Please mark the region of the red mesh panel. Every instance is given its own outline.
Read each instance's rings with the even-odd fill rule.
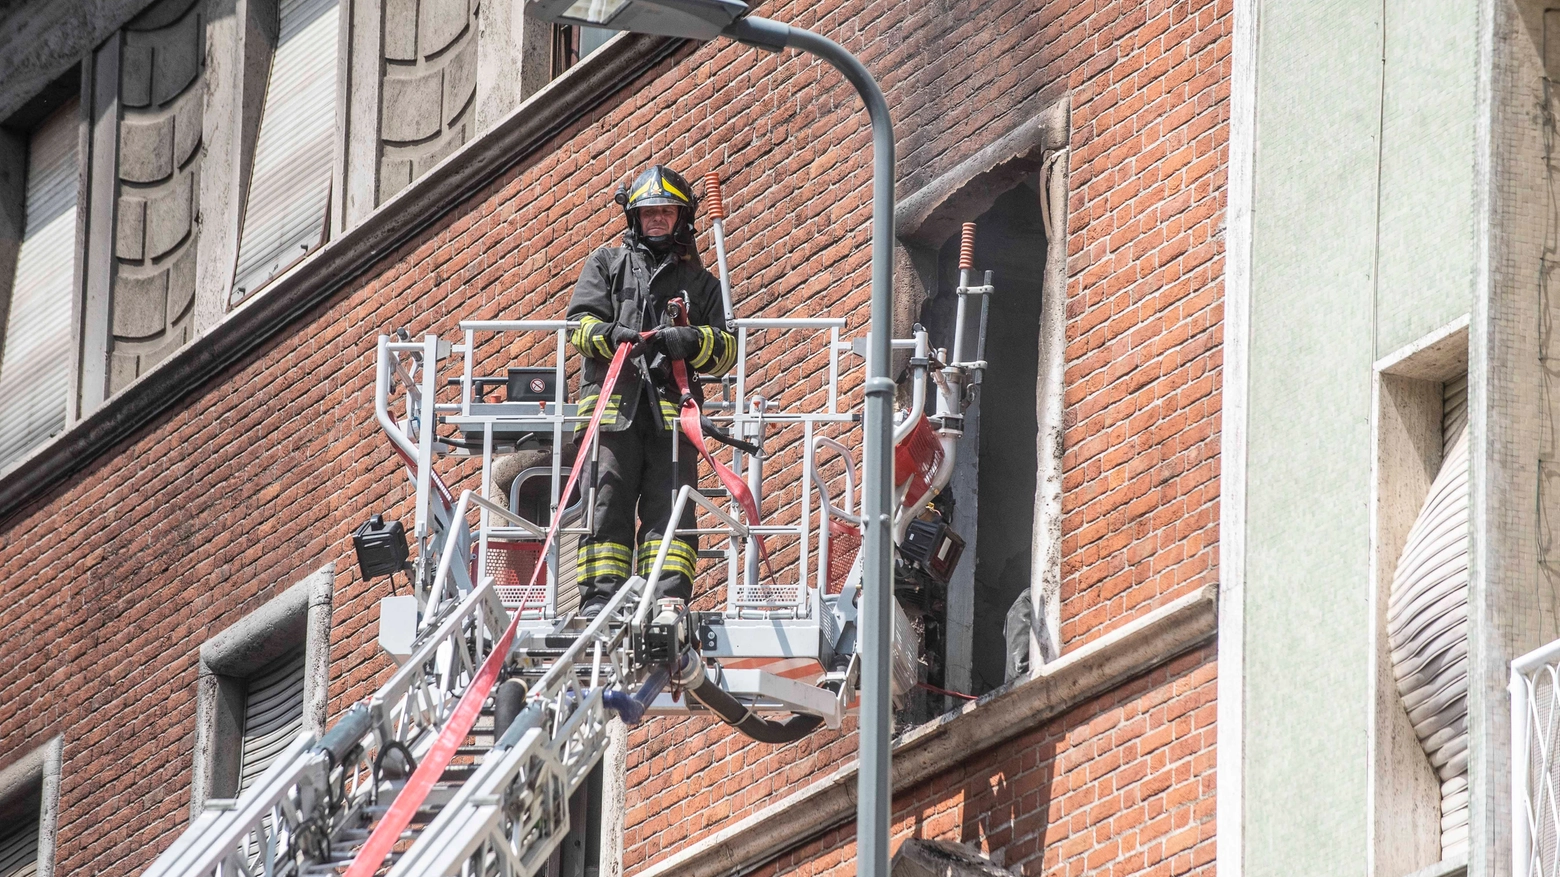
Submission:
[[[905,505],[909,509],[920,505],[944,458],[943,448],[928,418],[923,414],[911,431],[894,448],[894,482],[897,487],[904,486],[908,478],[912,482],[905,496]]]
[[[841,592],[862,545],[862,537],[859,529],[836,520],[830,519],[829,524],[829,540],[827,554],[824,560],[827,572],[826,594],[837,594]]]
[[[489,541],[487,555],[487,572],[493,577],[497,594],[501,602],[510,609],[522,605],[539,607],[545,599],[546,579],[545,573],[539,577],[535,587],[528,587],[533,573],[541,558],[541,542]]]

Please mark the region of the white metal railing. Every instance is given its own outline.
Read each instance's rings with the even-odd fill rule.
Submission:
[[[527,697],[528,706],[496,742],[493,750],[390,873],[391,877],[404,877],[458,874],[525,877],[537,873],[569,830],[567,801],[606,750],[609,692],[624,698],[637,680],[629,664],[629,626],[621,622],[631,606],[653,603],[653,591],[637,576],[616,592],[611,601],[532,688]]]
[[[475,579],[488,577],[488,537],[501,521],[512,531],[499,538],[541,541],[542,521],[529,521],[498,505],[492,478],[496,431],[531,432],[552,436],[550,511],[558,515],[567,474],[556,451],[586,418],[575,413],[567,402],[568,333],[579,324],[565,320],[461,321],[462,340],[450,346],[429,335],[417,341],[381,337],[376,406],[380,423],[408,464],[416,489],[418,527],[436,534],[450,526],[465,527],[464,517],[439,508],[448,491],[433,470],[436,457],[456,449],[434,434],[433,425],[440,421],[466,431],[461,450],[481,457],[481,483],[472,500],[480,518],[470,540],[463,531],[459,542],[471,542]],[[777,448],[800,447],[799,480],[808,478],[821,427],[850,428],[856,416],[841,406],[842,356],[853,348],[840,337],[846,321],[834,318],[775,318],[732,321],[738,349],[736,368],[706,405],[711,420],[737,438],[766,448],[758,456],[730,448],[730,468],[745,481],[762,509],[765,461]],[[732,616],[809,617],[814,611],[815,546],[812,490],[803,489],[794,497],[800,508],[785,512],[789,524],[743,521],[734,497],[712,502],[699,495],[686,499],[714,517],[714,524],[676,532],[713,538],[724,566],[725,610]],[[543,353],[555,379],[554,399],[543,403],[478,403],[476,370],[489,354],[501,357],[516,349],[516,336],[527,333],[551,335],[547,342],[527,348]],[[816,363],[819,399],[782,409],[758,393],[766,389],[746,364],[751,336],[763,333],[769,346]],[[548,555],[545,597],[528,589],[525,606],[507,605],[526,619],[556,616],[559,564],[557,539]],[[594,484],[581,484],[583,515],[564,522],[558,536],[586,536],[593,531]],[[454,358],[460,374],[448,380],[459,392],[458,400],[441,402],[435,396],[446,384],[436,373],[443,358]],[[795,551],[785,564],[760,564],[756,539],[764,538],[771,553]],[[404,397],[406,417],[398,422],[389,415],[390,399],[399,392]],[[503,345],[484,350],[479,344],[494,340]],[[409,356],[414,368],[402,367],[401,356]],[[815,341],[790,340],[804,332]]]
[[[1512,661],[1510,682],[1512,742],[1512,874],[1516,877],[1557,877],[1560,873],[1560,639]]]

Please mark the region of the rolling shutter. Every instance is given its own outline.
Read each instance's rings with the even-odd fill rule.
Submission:
[[[304,655],[301,650],[276,662],[247,681],[242,740],[239,791],[246,789],[263,773],[302,729],[304,708]]]
[[[325,241],[335,143],[339,16],[337,0],[280,0],[278,45],[272,60],[245,207],[231,302],[236,304]]]
[[[50,117],[29,139],[24,228],[0,353],[0,471],[64,427],[71,352],[71,317],[76,228],[78,107],[74,100]]]
[[[0,828],[0,877],[33,877],[37,872],[38,842],[39,826],[36,819],[22,820],[17,824]]]

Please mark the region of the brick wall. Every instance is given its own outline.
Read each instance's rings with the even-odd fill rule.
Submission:
[[[371,420],[373,336],[396,326],[449,334],[460,317],[560,316],[578,266],[622,221],[609,196],[619,178],[656,159],[696,174],[718,166],[727,180],[733,270],[744,315],[843,314],[856,332],[865,327],[870,209],[869,141],[855,95],[831,69],[792,54],[773,56],[723,42],[687,50],[584,119],[432,229],[273,341],[1,526],[0,576],[12,596],[0,609],[8,659],[0,678],[0,763],[63,732],[59,873],[136,874],[186,824],[198,644],[329,560],[338,562],[330,717],[389,677],[390,665],[372,643],[384,582],[359,582],[346,537],[370,510],[409,516],[410,490]],[[896,117],[902,195],[949,169],[1065,91],[1073,102],[1068,249],[1068,345],[1063,640],[1067,648],[1213,578],[1222,218],[1230,15],[1228,2],[1049,4],[1037,0],[980,7],[937,2],[769,3],[763,12],[836,37],[879,74]],[[701,725],[661,720],[632,735],[626,863],[643,863],[670,843],[693,841],[854,753],[852,726],[776,750]],[[1074,844],[1098,824],[1052,804],[1031,809],[1010,859],[1075,860]],[[1053,723],[1018,755],[1074,781],[1066,754],[1096,747],[1094,716],[1120,709],[1118,695],[1082,709],[1088,724]],[[1196,752],[1176,760],[1198,784],[1211,776],[1212,732],[1199,726]],[[986,807],[965,774],[959,814],[960,832]],[[1206,661],[1150,688],[1178,700],[1181,680],[1212,672]],[[1196,785],[1193,802],[1166,808],[1208,818],[1212,786]],[[772,483],[799,483],[795,455],[771,467]],[[800,486],[775,494],[767,511],[784,515]],[[953,800],[952,788],[930,787],[915,802]],[[817,387],[787,374],[788,400]]]
[[[1024,875],[1210,875],[1214,872],[1215,705],[1216,664],[1211,646],[1182,657],[1082,707],[1077,708],[896,797],[890,840],[892,848],[910,838],[959,842],[981,851],[1007,868]],[[847,875],[855,873],[853,823],[834,830],[756,870],[753,877],[788,877],[792,875]]]

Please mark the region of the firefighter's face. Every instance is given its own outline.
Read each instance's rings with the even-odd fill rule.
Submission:
[[[656,205],[639,208],[639,215],[640,226],[646,236],[657,237],[671,234],[678,216],[679,208],[671,205]]]

